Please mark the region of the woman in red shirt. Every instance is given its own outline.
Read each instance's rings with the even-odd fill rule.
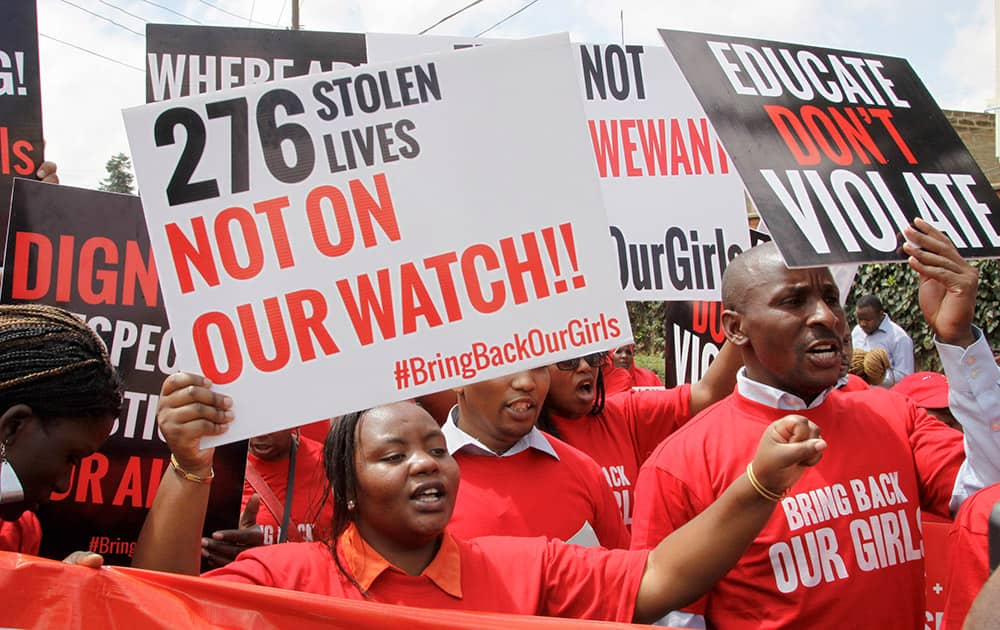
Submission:
[[[625,525],[631,527],[633,502],[633,487],[642,464],[659,443],[703,409],[731,393],[735,386],[737,371],[742,364],[739,353],[726,343],[701,380],[691,384],[683,384],[671,389],[643,389],[605,395],[604,371],[609,365],[608,353],[597,353],[574,359],[558,362],[549,366],[550,386],[538,423],[540,429],[559,438],[593,458],[602,469],[622,512]]]
[[[65,493],[69,487],[72,468],[82,459],[96,451],[109,435],[122,406],[122,386],[102,341],[85,323],[62,309],[39,305],[0,305],[0,550],[37,554],[41,539],[41,527],[33,511],[54,492]],[[75,552],[66,560],[98,567],[103,561],[96,553]]]
[[[214,578],[387,603],[472,610],[649,622],[701,595],[734,564],[774,510],[779,492],[790,486],[826,447],[815,426],[801,416],[784,417],[767,428],[752,463],[752,472],[738,479],[715,504],[650,552],[590,549],[539,538],[489,537],[465,541],[451,536],[447,529],[459,483],[458,465],[448,452],[443,433],[431,416],[415,404],[402,402],[347,415],[333,427],[325,445],[326,470],[334,491],[334,537],[327,543],[294,543],[257,548],[243,554],[227,567],[207,574]],[[198,375],[178,373],[164,381],[157,420],[174,456],[174,473],[165,475],[136,547],[133,566],[192,574],[197,572],[201,529],[209,495],[213,450],[198,448],[202,436],[222,434],[233,419],[231,398],[211,392],[211,383]]]

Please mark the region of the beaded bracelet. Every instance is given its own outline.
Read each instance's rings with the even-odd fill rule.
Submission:
[[[205,484],[211,483],[215,475],[214,468],[210,468],[209,474],[206,476],[200,476],[187,471],[180,466],[175,456],[171,454],[170,462],[171,466],[178,475],[194,483]]]
[[[754,474],[751,461],[747,466],[746,470],[747,478],[754,489],[764,498],[776,503],[782,498],[782,494],[775,493],[763,486]]]

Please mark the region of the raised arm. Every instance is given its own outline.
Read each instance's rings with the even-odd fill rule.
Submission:
[[[231,398],[211,391],[212,383],[203,377],[187,373],[176,373],[166,378],[161,389],[157,419],[159,427],[174,457],[161,482],[138,539],[132,561],[134,567],[192,575],[197,575],[200,567],[201,537],[209,497],[214,449],[199,449],[201,437],[224,434],[233,418]]]
[[[727,341],[723,345],[719,353],[703,377],[691,385],[691,416],[695,415],[705,408],[732,393],[736,384],[736,373],[743,364],[742,355],[738,348]]]
[[[977,338],[973,328],[973,318],[978,286],[978,270],[964,260],[949,239],[942,233],[919,217],[903,231],[907,240],[903,246],[904,252],[909,256],[908,263],[919,275],[919,303],[925,319],[942,343],[964,347],[971,345]]]
[[[918,219],[905,232],[907,240],[903,250],[910,256],[909,264],[920,276],[919,302],[925,318],[935,333],[935,343],[949,382],[949,406],[954,417],[961,423],[965,435],[964,446],[966,458],[960,469],[953,489],[950,507],[954,513],[964,499],[987,485],[1000,482],[1000,435],[992,429],[1000,422],[1000,369],[993,360],[989,344],[982,332],[973,325],[973,320],[978,284],[978,270],[963,259],[949,239],[922,219]]]
[[[755,480],[761,489],[756,489],[746,474],[741,476],[711,505],[699,515],[661,541],[649,555],[646,570],[639,587],[633,621],[648,623],[660,618],[668,611],[680,609],[705,593],[734,566],[768,521],[777,503],[778,496],[801,476],[807,467],[818,462],[827,443],[819,437],[819,428],[802,416],[790,415],[776,421],[766,429],[752,463]]]

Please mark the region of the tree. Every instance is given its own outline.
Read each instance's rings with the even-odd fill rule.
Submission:
[[[131,171],[132,165],[129,157],[125,153],[120,153],[111,157],[106,164],[106,169],[109,175],[99,184],[99,190],[108,192],[129,193],[134,193],[134,177]]]
[[[856,324],[855,307],[858,297],[869,293],[878,296],[885,310],[893,320],[909,333],[914,343],[915,365],[917,370],[940,371],[941,367],[933,342],[933,334],[924,320],[918,304],[918,275],[904,263],[862,265],[859,269],[851,292],[845,305],[849,326]],[[1000,330],[1000,261],[994,260],[972,261],[979,270],[980,274],[974,323],[980,327],[990,342],[995,343]]]

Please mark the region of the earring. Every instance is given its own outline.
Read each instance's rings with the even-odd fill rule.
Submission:
[[[0,464],[6,461],[6,449],[7,443],[3,440],[0,444]]]
[[[347,505],[348,510],[351,511],[355,510],[356,506],[356,504],[354,500],[348,500]]]

